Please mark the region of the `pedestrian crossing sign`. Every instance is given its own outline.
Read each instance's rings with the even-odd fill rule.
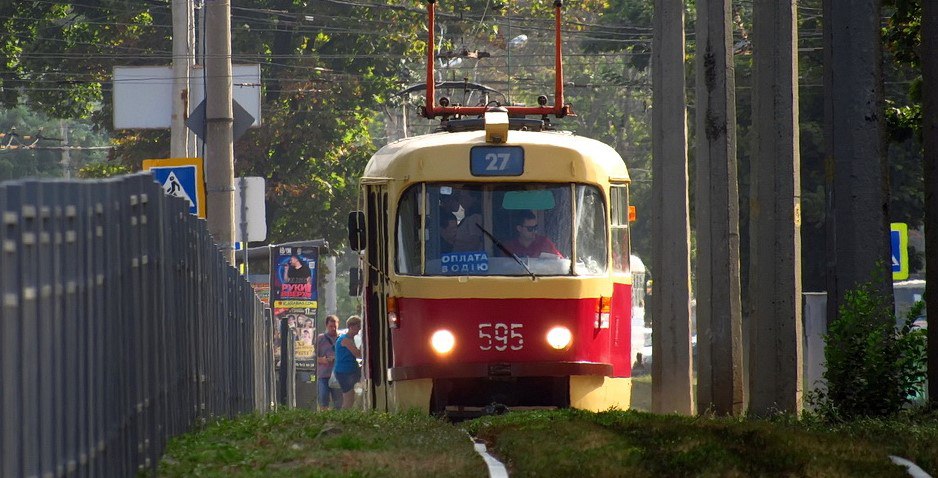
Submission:
[[[891,254],[891,267],[893,281],[909,279],[908,235],[908,227],[906,223],[891,223],[890,232]]]
[[[167,195],[180,198],[188,202],[190,213],[200,218],[205,218],[205,187],[202,158],[171,158],[169,159],[151,159],[143,161],[143,169],[152,173],[155,181],[161,185],[163,190]]]

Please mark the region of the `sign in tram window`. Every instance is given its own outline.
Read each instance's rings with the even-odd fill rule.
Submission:
[[[489,269],[489,260],[486,251],[479,251],[477,252],[463,252],[445,253],[441,255],[441,272],[445,275],[465,275],[486,274]]]
[[[519,176],[523,174],[524,170],[524,151],[522,147],[514,146],[476,146],[471,149],[470,156],[470,168],[472,176]]]

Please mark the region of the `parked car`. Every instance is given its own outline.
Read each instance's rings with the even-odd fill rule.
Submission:
[[[909,311],[916,302],[923,300],[926,281],[924,280],[913,279],[904,281],[895,282],[893,286],[894,290],[895,311],[897,322],[897,326],[901,326],[904,322]],[[923,309],[921,315],[915,319],[914,326],[918,328],[927,328],[927,310]]]

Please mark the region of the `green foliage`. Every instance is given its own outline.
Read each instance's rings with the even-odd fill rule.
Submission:
[[[879,417],[895,415],[915,397],[922,392],[925,379],[926,341],[925,330],[913,328],[913,321],[922,314],[924,302],[915,304],[899,327],[890,301],[876,290],[870,281],[847,293],[837,318],[831,325],[825,337],[826,370],[824,376],[828,388],[811,398],[823,416],[836,420],[864,417]]]
[[[78,173],[79,177],[84,179],[101,178],[105,178],[124,174],[128,174],[132,172],[128,167],[120,164],[101,162],[94,163],[91,163],[81,168]]]
[[[89,162],[102,161],[106,158],[107,135],[102,132],[94,130],[87,120],[61,120],[52,118],[23,106],[7,109],[0,108],[0,181],[17,179],[27,177],[63,177],[69,172],[75,172]],[[61,149],[66,139],[63,133],[67,134],[68,144],[71,148],[67,157]],[[68,164],[63,164],[67,158]]]
[[[886,45],[894,54],[897,61],[918,67],[920,60],[921,29],[922,1],[928,0],[883,0],[883,6],[893,14],[887,16],[887,23],[883,30],[883,35]]]

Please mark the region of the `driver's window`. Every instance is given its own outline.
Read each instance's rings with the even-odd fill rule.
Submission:
[[[397,233],[397,272],[401,274],[420,274],[421,246],[420,233],[421,229],[420,204],[422,185],[409,188],[403,195],[398,208]]]

